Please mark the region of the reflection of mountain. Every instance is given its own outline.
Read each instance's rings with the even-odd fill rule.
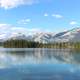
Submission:
[[[11,49],[13,50],[9,49],[3,49],[0,54],[0,66],[6,66],[17,65],[28,64],[32,64],[37,63],[35,64],[46,63],[50,63],[54,64],[61,63],[80,63],[80,57],[79,59],[80,55],[80,54],[77,54],[77,52],[72,52],[71,50],[67,49],[63,50],[53,49],[38,49],[34,48],[36,49]]]

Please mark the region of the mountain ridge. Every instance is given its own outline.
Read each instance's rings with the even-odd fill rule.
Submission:
[[[15,32],[17,33],[13,32],[9,33],[0,34],[0,42],[5,41],[11,39],[15,39],[13,40],[18,39],[20,39],[18,40],[23,39],[33,41],[41,43],[48,43],[61,42],[74,42],[78,41],[79,43],[80,39],[80,28],[76,28],[62,32],[60,32],[56,34],[52,32],[36,32],[32,33],[34,32],[26,33],[27,34],[20,32]]]

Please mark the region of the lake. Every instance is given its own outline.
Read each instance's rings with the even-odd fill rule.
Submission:
[[[8,48],[0,48],[0,80],[80,80],[80,51],[75,51],[68,49],[55,49],[41,48],[43,49],[39,48],[10,48],[12,49]]]

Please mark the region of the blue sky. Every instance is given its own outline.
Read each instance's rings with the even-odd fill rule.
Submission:
[[[0,28],[1,28],[5,27],[1,25],[11,25],[11,27],[14,26],[19,28],[20,27],[28,29],[37,29],[41,30],[46,31],[58,32],[70,29],[80,26],[80,0],[0,0],[0,5],[1,3],[0,8]]]

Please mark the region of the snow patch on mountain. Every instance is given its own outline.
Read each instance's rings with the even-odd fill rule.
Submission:
[[[11,32],[7,31],[8,32],[4,31],[6,32],[0,32],[0,42],[11,39],[23,39],[37,42],[44,43],[48,43],[61,42],[69,42],[69,41],[73,42],[77,42],[78,41],[79,43],[80,39],[80,28],[76,28],[63,32],[58,33],[56,34],[52,32],[43,32],[39,31],[41,32],[37,31],[29,31],[28,29],[28,31],[21,28],[19,31],[19,29],[11,30]]]

